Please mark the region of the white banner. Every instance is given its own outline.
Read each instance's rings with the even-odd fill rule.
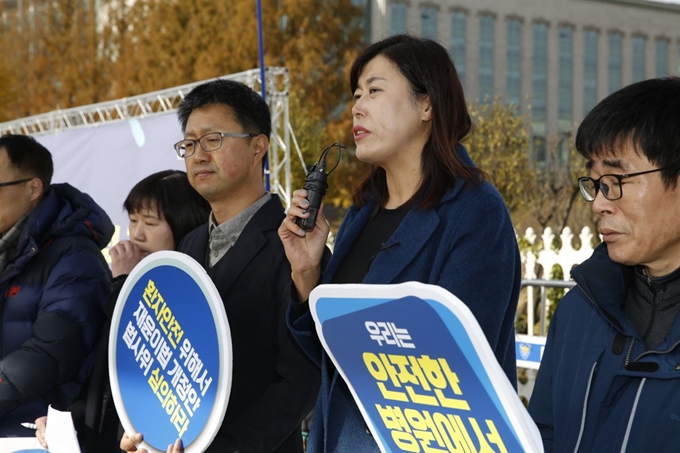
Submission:
[[[128,219],[122,205],[131,188],[144,177],[156,172],[169,169],[185,170],[184,161],[177,157],[172,145],[183,138],[175,112],[144,118],[138,118],[90,127],[77,128],[51,134],[36,136],[37,140],[45,146],[52,154],[55,168],[53,183],[66,182],[91,196],[109,215],[116,226],[116,231],[110,245],[115,245],[120,239],[127,238]]]

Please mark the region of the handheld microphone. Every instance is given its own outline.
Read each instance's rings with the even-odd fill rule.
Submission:
[[[346,146],[336,142],[326,148],[322,153],[318,162],[314,164],[308,173],[303,187],[308,193],[307,199],[309,202],[307,209],[310,215],[306,218],[297,217],[296,224],[305,231],[309,231],[313,230],[321,203],[328,187],[327,180],[329,174],[336,168],[338,164],[326,174],[326,157],[330,149],[336,145],[340,151]],[[340,158],[338,155],[338,163]]]

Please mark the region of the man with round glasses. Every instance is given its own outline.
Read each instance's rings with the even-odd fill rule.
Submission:
[[[284,209],[278,196],[265,191],[263,180],[263,165],[269,144],[271,125],[270,111],[263,98],[246,85],[230,80],[218,79],[198,85],[183,99],[178,108],[178,117],[185,137],[174,146],[179,157],[184,158],[190,185],[208,201],[212,210],[206,224],[189,233],[179,245],[179,251],[188,254],[204,266],[220,294],[229,320],[233,355],[233,376],[228,408],[221,427],[206,453],[302,453],[301,421],[314,406],[320,383],[319,372],[294,340],[286,325],[285,314],[290,295],[290,267],[277,232],[284,217]],[[139,451],[134,444],[141,441],[141,434],[131,433],[121,441],[121,449],[128,451]],[[182,451],[178,441],[171,451]]]
[[[572,270],[571,274],[577,285],[560,302],[552,318],[546,346],[529,406],[529,410],[541,432],[546,452],[677,451],[680,442],[680,223],[680,78],[670,77],[644,81],[627,86],[604,99],[586,117],[577,132],[576,148],[587,160],[588,175],[578,179],[581,193],[599,219],[599,232],[603,240],[590,258]]]

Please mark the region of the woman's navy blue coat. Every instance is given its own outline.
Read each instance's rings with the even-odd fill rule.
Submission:
[[[414,281],[441,286],[459,298],[469,307],[481,326],[492,349],[512,384],[516,387],[516,366],[514,332],[514,321],[521,281],[521,265],[514,229],[506,206],[500,194],[488,182],[475,187],[458,181],[433,209],[423,211],[412,208],[387,243],[399,245],[378,253],[363,282],[367,284],[392,284]],[[365,428],[365,422],[346,385],[319,343],[312,317],[309,312],[297,318],[292,306],[288,313],[289,325],[295,337],[303,348],[321,368],[322,382],[307,446],[308,453],[327,452],[344,453],[379,452],[377,445]],[[368,221],[375,204],[370,204],[361,209],[351,208],[339,229],[333,255],[322,277],[322,283],[329,283],[354,242]],[[464,148],[458,145],[459,154],[464,162],[472,163]]]

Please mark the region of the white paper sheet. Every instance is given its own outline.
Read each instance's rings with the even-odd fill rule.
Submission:
[[[81,453],[75,430],[70,412],[66,411],[62,412],[54,409],[50,406],[48,409],[48,413],[45,437],[50,453]]]

